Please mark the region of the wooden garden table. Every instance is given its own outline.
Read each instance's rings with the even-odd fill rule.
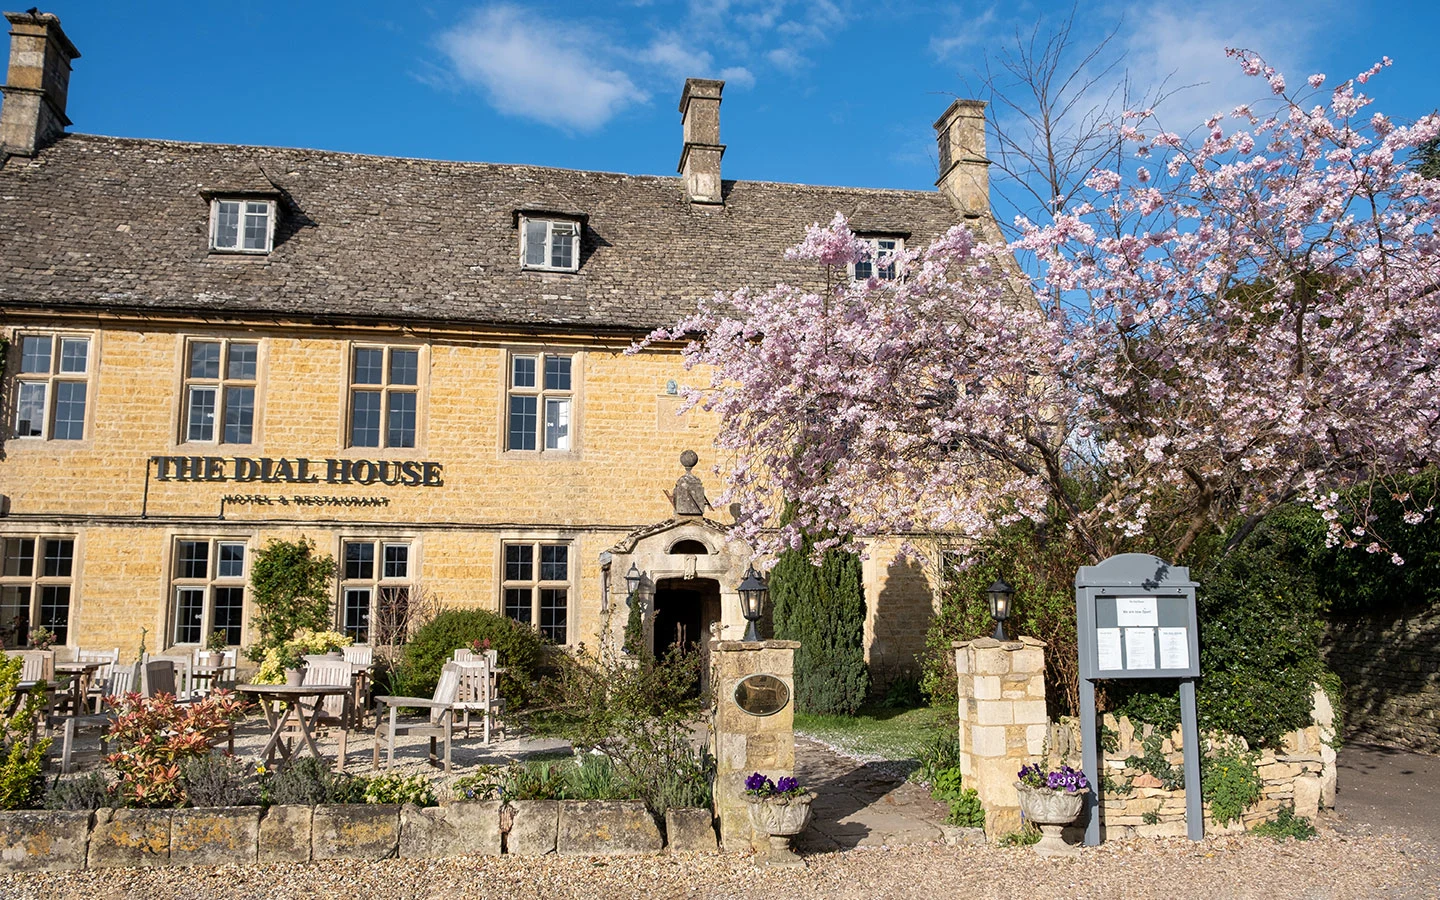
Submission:
[[[261,754],[267,764],[272,762],[277,754],[285,760],[297,759],[305,746],[315,758],[322,758],[315,740],[316,722],[323,713],[322,699],[331,696],[344,696],[351,692],[350,685],[314,685],[250,684],[236,685],[237,692],[254,697],[259,702],[271,731],[271,737]],[[298,740],[293,748],[286,744],[285,731],[293,725],[303,738],[303,744]],[[314,700],[307,708],[306,700]]]

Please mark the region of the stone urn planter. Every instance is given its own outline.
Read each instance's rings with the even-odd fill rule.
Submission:
[[[1036,853],[1043,856],[1072,856],[1078,854],[1078,848],[1066,843],[1061,836],[1063,827],[1075,821],[1081,811],[1088,788],[1072,791],[1035,787],[1019,782],[1015,782],[1020,808],[1025,819],[1037,825],[1042,833],[1042,839],[1033,847]]]
[[[791,838],[803,832],[811,818],[811,805],[816,796],[811,790],[795,795],[776,795],[764,797],[746,796],[749,807],[750,820],[755,830],[769,836],[770,844],[770,855],[766,861],[773,864],[792,865],[803,863],[789,847]]]
[[[302,686],[304,669],[300,667],[294,668],[288,668],[284,669],[285,681],[286,685],[293,686]]]

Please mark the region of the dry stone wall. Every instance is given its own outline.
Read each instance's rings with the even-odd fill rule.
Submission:
[[[1330,624],[1324,649],[1327,664],[1340,678],[1344,686],[1345,712],[1343,726],[1347,737],[1359,737],[1433,754],[1440,753],[1440,607],[1398,615],[1358,617],[1336,620]]]

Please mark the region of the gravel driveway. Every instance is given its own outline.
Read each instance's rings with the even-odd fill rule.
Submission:
[[[1301,844],[1248,836],[1215,838],[1196,845],[1182,839],[1111,843],[1085,852],[1076,860],[1043,860],[1027,849],[931,845],[857,850],[808,856],[804,869],[759,869],[748,856],[683,855],[619,859],[555,857],[527,860],[504,857],[429,861],[400,860],[244,867],[96,871],[72,874],[0,878],[0,897],[46,899],[127,897],[230,898],[249,897],[354,900],[413,898],[614,898],[736,900],[746,898],[811,897],[841,900],[896,897],[1057,898],[1265,898],[1435,898],[1440,880],[1440,862],[1432,851],[1393,836],[1347,836],[1330,833]]]

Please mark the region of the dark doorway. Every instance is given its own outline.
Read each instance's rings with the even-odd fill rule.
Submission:
[[[692,648],[703,645],[708,638],[710,625],[720,620],[721,610],[719,583],[710,579],[690,579],[673,578],[659,580],[655,590],[653,651],[660,656],[677,644]]]

